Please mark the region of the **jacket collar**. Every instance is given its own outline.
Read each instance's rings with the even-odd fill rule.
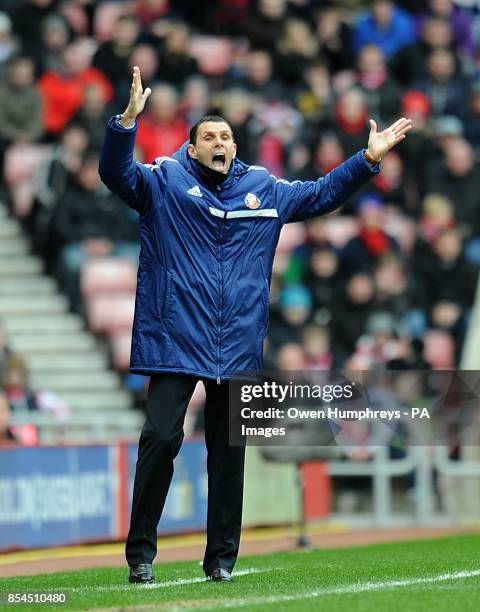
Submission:
[[[212,184],[206,184],[205,180],[202,174],[199,173],[197,166],[188,154],[187,150],[189,142],[187,141],[172,155],[173,159],[177,160],[183,167],[199,181],[201,182],[209,188],[211,188]],[[248,171],[248,165],[236,158],[233,158],[227,177],[221,186],[224,189],[230,187],[235,182],[236,178],[244,174]]]

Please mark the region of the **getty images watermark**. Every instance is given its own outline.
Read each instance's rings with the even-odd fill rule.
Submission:
[[[423,445],[448,442],[454,431],[479,421],[480,373],[471,371],[384,371],[348,372],[344,371],[326,372],[276,372],[268,371],[256,377],[237,375],[230,381],[230,445],[243,445],[247,442],[254,445],[349,446],[369,446],[395,443]]]

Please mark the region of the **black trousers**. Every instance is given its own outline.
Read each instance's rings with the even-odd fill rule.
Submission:
[[[183,426],[188,404],[199,379],[193,376],[166,373],[151,377],[147,400],[147,417],[140,438],[134,485],[130,528],[126,544],[126,556],[128,564],[152,563],[157,551],[157,529],[173,474],[173,460],[179,451],[184,437]],[[205,379],[206,400],[205,411],[205,436],[207,451],[208,493],[207,542],[203,565],[204,572],[209,575],[213,569],[220,567],[232,572],[238,553],[240,539],[242,510],[245,448],[228,446],[228,382],[217,385],[215,381]]]

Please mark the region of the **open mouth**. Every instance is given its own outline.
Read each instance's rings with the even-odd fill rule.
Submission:
[[[222,152],[218,152],[213,155],[212,160],[212,165],[214,169],[218,171],[222,171],[224,169],[225,165],[226,158],[225,157],[225,153]]]

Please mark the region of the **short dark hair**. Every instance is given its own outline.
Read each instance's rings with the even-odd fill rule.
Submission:
[[[191,127],[189,135],[189,140],[191,144],[196,144],[198,129],[200,125],[206,122],[222,122],[226,123],[229,127],[231,131],[233,137],[233,131],[229,123],[222,117],[218,115],[205,115]]]

